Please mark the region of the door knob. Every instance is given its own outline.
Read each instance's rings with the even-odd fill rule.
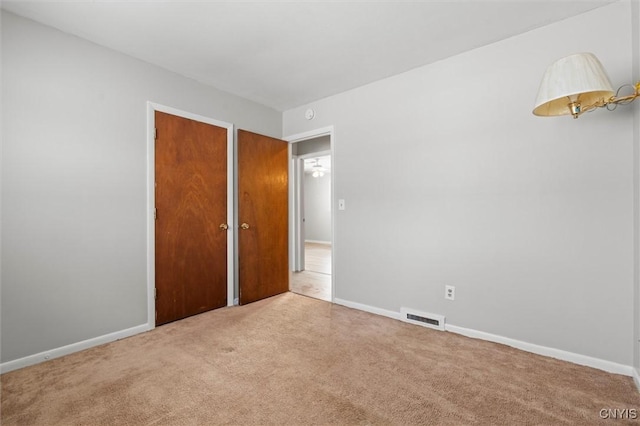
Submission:
[[[245,230],[250,228],[249,224],[245,223],[242,223],[240,226],[241,229]]]
[[[222,230],[226,230],[224,231],[228,230],[229,226],[227,225],[229,224],[223,223],[219,225],[219,228]]]

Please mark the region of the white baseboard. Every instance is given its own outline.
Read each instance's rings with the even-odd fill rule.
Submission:
[[[504,344],[524,351],[558,359],[576,364],[582,365],[606,371],[612,373],[633,377],[640,392],[640,376],[636,369],[630,366],[579,354],[557,349],[529,343],[506,337],[453,325],[445,324],[445,331],[451,332],[473,338]],[[335,298],[334,303],[348,307],[395,319],[401,320],[401,314],[398,312],[391,311],[341,299]]]
[[[333,302],[340,305],[351,308],[360,310],[387,317],[394,319],[401,320],[402,317],[400,312],[396,312],[374,307],[367,305],[349,301],[342,299],[334,298]]]
[[[543,346],[522,341],[498,335],[452,325],[446,324],[444,330],[469,337],[503,344],[525,351],[565,361],[606,371],[612,373],[629,376],[633,375],[633,367],[605,360],[562,350]]]
[[[138,326],[100,336],[46,351],[14,360],[6,362],[0,364],[0,374],[26,367],[74,353],[86,349],[132,336],[153,329],[147,324],[143,324]]]
[[[639,373],[637,368],[633,368],[632,371],[633,376],[632,376],[637,389],[640,393],[640,373]]]
[[[472,329],[446,324],[444,330],[465,336],[507,345],[521,350],[570,362],[614,373],[632,377],[640,392],[640,374],[636,368],[629,366],[579,354],[534,344]],[[153,329],[147,323],[134,327],[39,353],[0,364],[0,374],[37,364],[45,361],[67,355],[96,346],[129,337]],[[399,320],[403,319],[401,313],[371,306],[334,297],[334,303],[347,307]]]
[[[322,245],[330,245],[333,243],[330,241],[312,240],[305,240],[305,243],[324,244]]]

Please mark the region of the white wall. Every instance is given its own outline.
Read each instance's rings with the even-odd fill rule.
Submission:
[[[634,118],[634,182],[635,186],[634,195],[634,287],[635,292],[634,299],[634,325],[635,329],[634,336],[634,361],[636,386],[640,389],[640,290],[640,102],[636,102],[633,106],[635,111]],[[636,81],[640,80],[640,3],[636,2],[632,2],[632,41],[633,75]]]
[[[2,240],[1,361],[5,362],[143,324],[147,322],[146,193],[146,102],[150,101],[235,124],[239,127],[276,137],[281,136],[281,113],[225,93],[140,61],[9,13],[2,12],[2,104],[3,112],[2,205]]]
[[[630,107],[587,114],[579,119],[534,117],[531,113],[539,82],[546,67],[557,59],[575,52],[592,51],[603,61],[615,86],[632,81],[630,3],[624,1],[387,79],[284,112],[284,137],[334,124],[335,199],[345,198],[347,209],[336,214],[335,298],[396,312],[403,306],[446,315],[450,324],[630,366],[633,362],[634,272],[633,113]],[[444,284],[456,285],[456,301],[444,300]],[[371,163],[383,167],[386,173],[373,176],[366,171]],[[303,117],[307,107],[316,110],[316,118],[310,122]]]
[[[332,239],[331,232],[331,173],[327,173],[322,177],[315,178],[309,173],[305,173],[304,178],[304,206],[305,228],[305,237],[306,241],[326,242],[330,243]]]

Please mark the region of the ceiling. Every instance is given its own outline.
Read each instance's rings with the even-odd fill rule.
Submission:
[[[606,4],[615,0],[528,0],[316,1],[241,1],[172,0],[118,1],[114,0],[18,1],[2,0],[2,8],[127,54],[204,83],[281,111],[351,89],[573,16]]]

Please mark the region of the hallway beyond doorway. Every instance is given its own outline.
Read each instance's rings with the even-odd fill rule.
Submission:
[[[300,272],[293,272],[290,287],[292,292],[322,300],[331,301],[331,244],[305,242],[305,270]]]

